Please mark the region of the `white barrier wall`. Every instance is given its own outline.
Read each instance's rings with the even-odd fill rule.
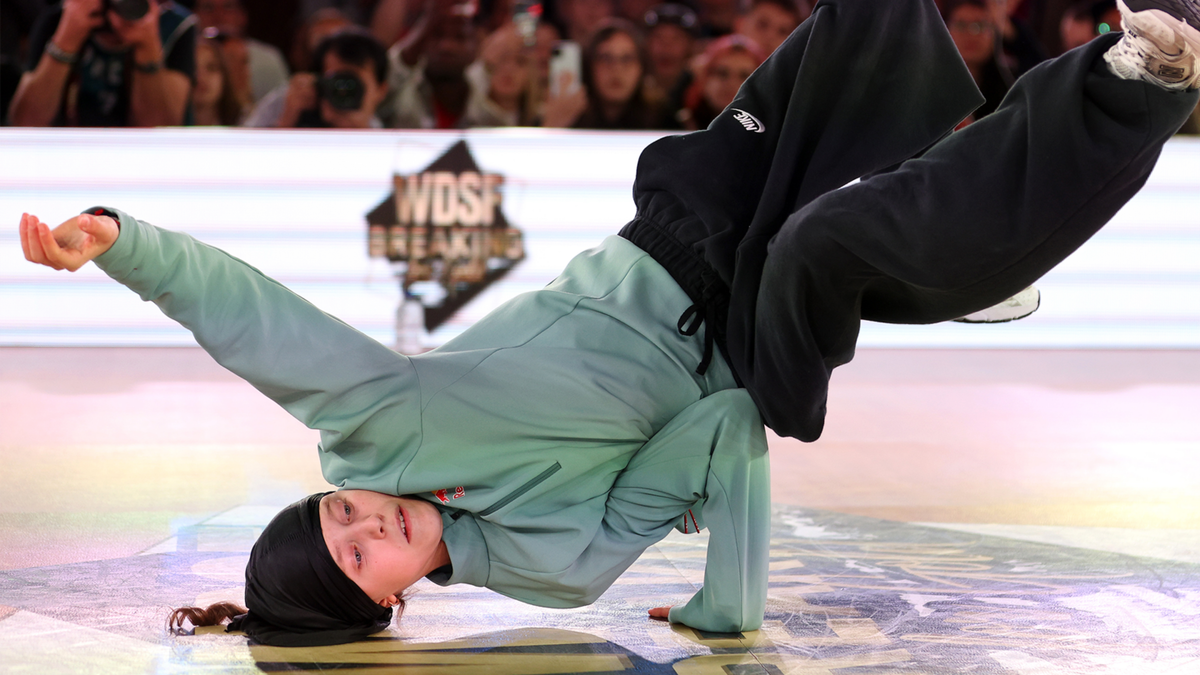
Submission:
[[[23,210],[55,223],[97,203],[117,207],[163,227],[184,231],[234,254],[283,282],[322,308],[387,344],[393,344],[400,291],[387,262],[367,257],[365,214],[392,193],[392,174],[417,172],[463,137],[482,170],[505,175],[503,210],[509,222],[524,232],[527,257],[513,272],[486,290],[438,330],[422,339],[429,348],[441,344],[511,296],[546,285],[573,255],[614,233],[634,215],[631,190],[638,153],[658,135],[549,131],[532,129],[443,132],[310,132],[233,130],[0,130],[0,345],[190,345],[192,336],[90,265],[73,276],[25,263],[15,227]],[[864,326],[860,344],[868,347],[1107,348],[1200,348],[1200,142],[1191,138],[1171,141],[1147,187],[1105,230],[1040,282],[1044,307],[1030,319],[1005,325]]]

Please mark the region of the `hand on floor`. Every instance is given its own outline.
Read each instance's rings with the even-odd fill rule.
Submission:
[[[83,214],[68,220],[52,230],[35,216],[23,213],[20,224],[20,237],[26,260],[60,270],[76,271],[86,263],[107,251],[117,239],[119,227],[111,217]]]
[[[659,619],[664,621],[669,620],[669,612],[672,607],[670,606],[653,608],[648,611],[651,618]]]

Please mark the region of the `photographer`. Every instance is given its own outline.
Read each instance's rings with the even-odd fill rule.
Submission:
[[[283,128],[382,128],[375,112],[387,93],[387,55],[383,46],[366,32],[356,29],[347,29],[325,38],[315,50],[310,72],[296,74],[292,76],[277,126]]]
[[[9,111],[10,123],[22,126],[166,126],[184,124],[195,71],[195,19],[190,13],[169,1],[147,0],[66,0],[62,5],[46,11],[39,19],[31,37],[29,71],[22,77]]]

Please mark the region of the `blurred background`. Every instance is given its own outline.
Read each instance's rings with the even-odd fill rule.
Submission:
[[[808,0],[512,0],[81,0],[6,0],[0,7],[0,104],[5,124],[16,126],[237,126],[279,128],[351,128],[454,129],[506,126],[641,130],[702,129],[732,98],[741,83],[811,12]],[[1016,77],[1043,60],[1121,26],[1114,0],[939,0],[939,6],[962,55],[988,101],[972,119],[992,112]]]
[[[166,227],[186,231],[253,262],[322,307],[388,344],[416,352],[441,344],[513,294],[547,284],[573,254],[613,233],[634,215],[629,193],[639,151],[660,136],[703,128],[733,99],[741,83],[812,11],[807,0],[340,0],[65,0],[5,0],[0,6],[0,109],[8,129],[0,129],[0,210],[12,218],[26,210],[54,222],[95,203],[109,204]],[[981,329],[957,324],[918,329],[868,325],[863,347],[1194,348],[1200,340],[1200,239],[1194,221],[1200,149],[1188,136],[1200,129],[1195,115],[1171,144],[1149,186],[1104,232],[1040,283],[1044,302],[1038,321]],[[92,268],[70,283],[8,255],[0,263],[0,345],[188,345],[191,337],[147,308],[130,302]],[[1016,77],[1043,60],[1121,26],[1114,0],[939,0],[948,29],[987,101],[963,126],[993,111]],[[515,254],[448,267],[410,261],[387,205],[407,177],[418,176],[462,139],[475,171],[498,177],[493,192]],[[55,312],[54,293],[83,298],[76,313]],[[0,242],[15,246],[17,233],[4,230]]]

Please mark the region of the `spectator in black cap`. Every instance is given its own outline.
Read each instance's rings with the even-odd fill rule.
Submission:
[[[688,65],[694,53],[699,24],[697,15],[687,6],[677,3],[663,3],[655,6],[645,13],[643,19],[646,30],[646,47],[648,58],[648,71],[646,80],[647,96],[662,101],[663,109],[671,119],[683,106],[684,95],[694,78]],[[666,123],[665,126],[674,127],[676,123]]]

